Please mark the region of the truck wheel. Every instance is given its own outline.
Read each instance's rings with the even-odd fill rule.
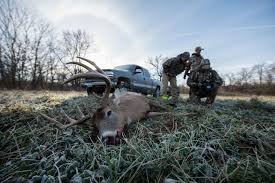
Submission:
[[[117,87],[117,88],[122,89],[124,89],[128,91],[131,91],[131,89],[129,81],[119,81]]]
[[[160,96],[160,89],[161,88],[157,87],[153,95],[153,97],[159,98]]]
[[[87,88],[87,93],[89,96],[92,95],[97,94],[98,96],[102,96],[104,92],[103,92],[92,87],[88,87],[90,88]]]
[[[92,88],[87,88],[87,92],[88,96],[93,95],[93,91]]]

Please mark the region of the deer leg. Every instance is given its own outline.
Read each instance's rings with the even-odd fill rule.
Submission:
[[[172,114],[169,112],[148,112],[150,113],[146,114],[146,117],[152,117],[156,116],[167,115]]]
[[[164,112],[150,112],[146,115],[146,117],[150,117],[159,116],[166,115],[181,116],[192,116],[197,114],[195,113],[178,113]]]
[[[170,110],[166,107],[154,101],[150,100],[149,103],[150,109],[155,108],[157,108],[165,111],[169,111]]]

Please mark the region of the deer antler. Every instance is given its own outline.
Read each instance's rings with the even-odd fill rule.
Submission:
[[[65,129],[71,126],[84,123],[86,121],[92,117],[89,115],[84,115],[80,109],[81,108],[77,107],[79,113],[81,117],[81,118],[77,120],[73,119],[70,117],[61,109],[62,114],[67,118],[70,123],[65,125],[64,125],[53,118],[52,118],[45,114],[40,112],[39,113],[41,116],[55,124],[59,129]]]
[[[63,84],[65,84],[79,78],[84,78],[101,79],[105,81],[106,85],[106,90],[101,100],[101,104],[100,105],[102,109],[108,105],[110,90],[111,92],[111,82],[108,76],[105,75],[104,71],[103,71],[93,62],[87,59],[79,57],[80,58],[92,64],[97,70],[98,71],[94,71],[93,69],[86,65],[82,63],[78,62],[70,62],[67,64],[75,64],[83,67],[87,69],[90,72],[76,74],[71,77],[63,82]],[[78,107],[78,110],[80,114],[81,118],[77,120],[73,119],[66,114],[62,109],[61,111],[62,113],[67,119],[70,123],[65,125],[62,124],[56,120],[43,113],[38,112],[41,116],[55,124],[59,129],[65,129],[71,126],[75,125],[80,124],[91,118],[93,119],[94,116],[88,115],[84,115]]]
[[[106,75],[105,72],[92,61],[88,59],[78,56],[77,58],[81,59],[89,63],[94,66],[99,73]]]
[[[82,63],[78,62],[69,62],[65,64],[73,64],[78,65],[83,67],[89,71],[92,71],[93,69],[86,65]]]
[[[72,81],[76,79],[83,78],[90,78],[101,79],[105,81],[106,85],[106,90],[103,97],[102,98],[101,103],[101,107],[106,107],[108,104],[109,96],[111,89],[111,83],[110,79],[106,76],[98,72],[91,70],[90,72],[86,73],[82,73],[73,75],[72,77],[63,82],[63,84],[65,84]]]

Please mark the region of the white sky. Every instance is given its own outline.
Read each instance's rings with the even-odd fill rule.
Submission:
[[[184,51],[193,52],[194,47],[199,45],[205,48],[203,56],[211,60],[212,67],[221,72],[229,72],[239,70],[243,67],[248,67],[254,64],[264,62],[270,63],[275,61],[275,3],[271,0],[232,1],[222,0],[197,0],[193,1],[181,0],[170,1],[160,0],[153,0],[149,1],[143,0],[80,0],[76,1],[70,0],[22,0],[26,5],[53,24],[56,29],[60,31],[65,30],[73,30],[82,29],[93,35],[96,44],[97,52],[89,53],[87,57],[96,61],[102,68],[112,68],[118,65],[132,63],[147,66],[145,60],[149,57],[154,57],[160,54],[164,56],[173,57]]]

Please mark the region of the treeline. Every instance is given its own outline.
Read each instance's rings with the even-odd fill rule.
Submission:
[[[10,89],[42,89],[47,88],[51,89],[61,87],[57,83],[62,82],[69,75],[81,72],[80,67],[66,65],[65,63],[69,61],[77,61],[76,56],[85,56],[92,47],[93,43],[92,37],[83,30],[65,30],[62,32],[57,32],[53,26],[44,19],[26,9],[20,1],[12,0],[1,0],[0,3],[0,87]],[[73,85],[74,87],[80,86],[76,81]]]
[[[221,74],[221,76],[224,80],[225,81],[223,86],[221,90],[221,92],[225,94],[228,93],[244,93],[248,94],[265,95],[275,95],[275,63],[269,64],[265,63],[261,63],[248,68],[243,68],[238,72],[233,73],[235,72],[225,74]]]

